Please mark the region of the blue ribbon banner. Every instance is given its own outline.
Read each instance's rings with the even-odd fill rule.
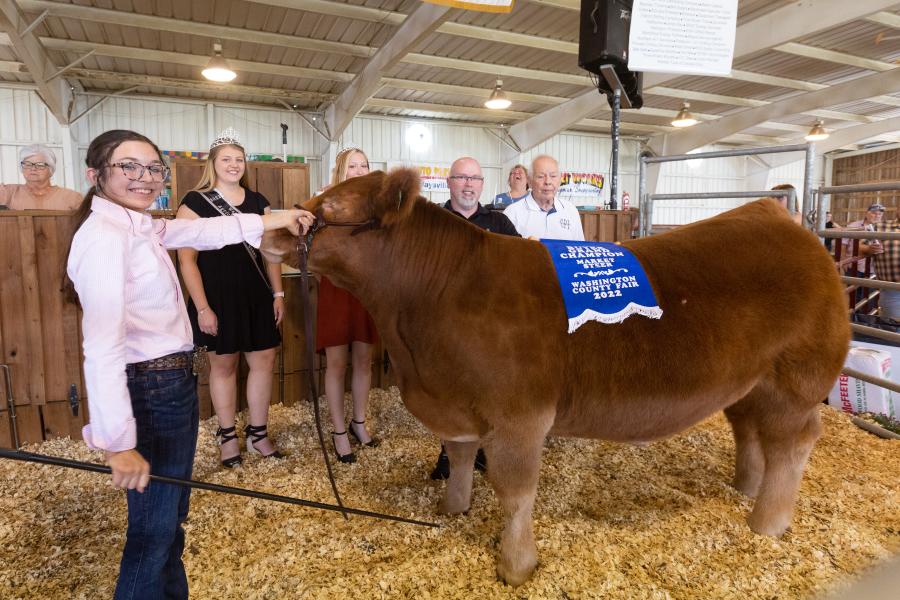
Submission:
[[[575,242],[563,240],[541,239],[551,254],[564,299],[569,326],[568,332],[572,333],[586,322],[592,320],[609,324],[620,323],[633,314],[638,314],[659,320],[662,314],[651,286],[642,266],[634,255],[624,247],[613,243],[597,242]]]

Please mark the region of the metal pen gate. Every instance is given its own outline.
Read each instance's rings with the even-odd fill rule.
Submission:
[[[658,194],[648,194],[646,190],[646,181],[647,165],[678,161],[760,155],[803,151],[805,155],[803,206],[808,211],[812,204],[812,177],[814,168],[815,152],[814,144],[799,144],[747,149],[739,149],[667,156],[640,156],[639,191],[640,238],[652,234],[653,202],[660,200],[675,200],[729,198],[754,198],[780,196],[788,196],[788,208],[792,213],[797,211],[796,193],[791,190],[774,190],[731,192]]]
[[[814,190],[812,181],[815,157],[815,146],[811,143],[748,149],[741,149],[666,156],[641,156],[639,176],[640,221],[639,236],[645,237],[653,234],[653,204],[657,201],[726,198],[753,198],[786,196],[788,210],[792,213],[797,212],[797,199],[795,190],[771,190],[736,192],[653,194],[647,193],[647,165],[680,161],[793,152],[805,152],[803,207],[807,213],[803,223],[823,240],[829,238],[900,240],[900,232],[877,232],[825,229],[824,199],[828,196],[839,193],[900,190],[900,182],[822,187]],[[885,340],[900,345],[900,334],[851,322],[852,332]],[[900,394],[900,384],[844,367],[841,373],[876,385]],[[900,283],[864,279],[842,276],[842,281],[849,285],[863,285],[875,289],[900,291]]]
[[[900,191],[900,182],[885,182],[883,183],[834,186],[822,186],[815,190],[816,202],[815,217],[816,233],[822,239],[855,239],[900,240],[900,232],[876,231],[854,231],[830,229],[825,229],[825,201],[828,196],[845,193],[879,191]],[[881,339],[900,346],[900,333],[885,330],[857,323],[851,323],[851,329],[855,333]],[[848,285],[883,290],[900,291],[900,283],[847,276],[841,276],[842,282]],[[896,393],[900,393],[900,384],[845,367],[842,372],[847,375],[868,382]],[[850,309],[851,314],[855,311]]]

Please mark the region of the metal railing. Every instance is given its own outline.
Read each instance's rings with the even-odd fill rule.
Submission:
[[[20,446],[17,427],[17,421],[15,405],[13,394],[12,381],[8,364],[0,364],[0,369],[4,370],[7,406],[10,423],[10,428],[12,435],[15,449],[18,450]]]
[[[830,186],[822,186],[816,190],[815,229],[821,239],[900,240],[900,232],[825,229],[825,202],[828,197],[835,194],[856,193],[879,191],[900,191],[900,181],[865,184]],[[852,332],[887,341],[896,344],[900,344],[900,334],[852,322],[851,327]],[[841,280],[845,284],[882,290],[900,291],[900,283],[866,279],[842,275]],[[900,393],[900,385],[892,381],[858,372],[846,367],[841,370],[845,374],[890,390]]]
[[[739,149],[667,156],[640,156],[639,189],[640,238],[652,234],[653,201],[658,200],[729,198],[756,198],[770,196],[788,196],[788,209],[793,213],[797,210],[796,194],[786,190],[768,190],[761,192],[722,192],[698,194],[650,194],[646,192],[647,164],[743,156],[750,156],[803,151],[805,155],[803,205],[807,210],[812,204],[812,180],[815,156],[815,147],[812,143],[745,149]]]

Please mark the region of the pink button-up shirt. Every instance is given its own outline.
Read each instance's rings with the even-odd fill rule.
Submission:
[[[264,231],[260,215],[242,214],[237,216],[191,220],[153,220],[149,214],[130,210],[95,195],[92,204],[92,212],[74,236],[67,267],[83,308],[84,368],[91,423],[83,428],[83,436],[89,447],[113,451],[127,450],[136,447],[136,429],[127,385],[126,364],[144,361],[193,348],[192,333],[175,268],[166,250],[184,247],[209,250],[244,241],[258,248]]]

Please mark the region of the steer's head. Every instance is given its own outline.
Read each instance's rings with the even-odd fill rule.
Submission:
[[[333,255],[336,250],[347,251],[351,237],[388,229],[408,216],[419,194],[420,184],[418,173],[414,170],[400,168],[390,172],[376,171],[367,175],[347,180],[302,203],[301,207],[313,213],[317,217],[310,254],[311,262],[320,263]],[[296,254],[297,238],[284,230],[268,232],[264,235],[261,250],[271,262],[286,262],[296,268],[298,260]]]

